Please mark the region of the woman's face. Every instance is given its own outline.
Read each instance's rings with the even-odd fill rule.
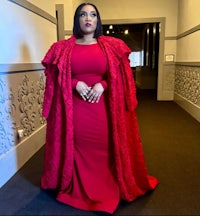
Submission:
[[[93,34],[93,36],[97,26],[97,13],[94,7],[90,5],[86,5],[84,6],[83,6],[80,12],[80,16],[79,20],[80,24],[80,27],[84,35],[85,34]]]

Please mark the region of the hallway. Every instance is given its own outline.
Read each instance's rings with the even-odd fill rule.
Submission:
[[[156,101],[156,96],[154,91],[138,90],[138,95],[139,105],[137,109],[138,119],[143,147],[145,154],[146,161],[149,173],[155,176],[159,179],[160,183],[154,192],[148,194],[138,199],[132,203],[121,203],[114,215],[191,215],[200,215],[200,207],[199,203],[200,197],[200,187],[199,183],[200,177],[200,162],[199,158],[200,146],[200,124],[174,102]],[[43,159],[43,147],[24,165],[21,170],[0,189],[0,215],[88,215],[95,216],[108,214],[81,211],[55,201],[53,193],[40,190],[40,177],[42,173]]]

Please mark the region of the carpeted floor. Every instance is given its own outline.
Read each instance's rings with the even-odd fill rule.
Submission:
[[[160,183],[155,191],[144,196],[131,203],[120,203],[118,208],[114,215],[185,215],[189,216],[196,215],[200,215],[200,124],[186,112],[173,102],[168,102],[156,101],[156,96],[154,91],[138,91],[138,95],[139,105],[137,111],[140,130],[147,166],[150,174],[154,175],[159,179]],[[0,189],[0,215],[89,215],[93,216],[108,215],[100,212],[89,212],[78,210],[55,201],[53,192],[48,192],[40,190],[39,184],[42,171],[43,161],[43,148],[35,154],[11,180]]]

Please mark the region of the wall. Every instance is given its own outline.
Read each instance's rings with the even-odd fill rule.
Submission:
[[[55,2],[57,5],[61,5],[63,7],[64,15],[64,37],[65,39],[69,38],[72,34],[73,24],[74,13],[78,5],[82,3],[84,1],[78,0],[55,0]],[[59,23],[63,21],[62,20],[58,20]]]
[[[176,73],[175,74],[175,85],[174,100],[183,108],[188,112],[195,118],[200,122],[200,54],[199,50],[200,44],[200,15],[199,10],[200,4],[199,0],[180,0],[179,3],[178,24],[177,45]]]
[[[52,42],[56,40],[56,31],[55,4],[54,0],[33,1],[15,1],[1,0],[0,15],[1,13],[0,28],[1,35],[0,46],[1,50],[0,55],[0,171],[0,187],[6,183],[22,166],[45,142],[45,121],[41,115],[42,102],[45,79],[43,72],[43,68],[40,62]],[[23,137],[19,137],[18,130],[22,130]]]
[[[74,11],[73,4],[74,6],[73,0],[55,0],[56,5],[57,4],[59,4],[63,5],[64,9],[63,7],[65,16],[64,19],[64,29],[66,30],[70,30],[72,29],[73,19],[73,9]]]

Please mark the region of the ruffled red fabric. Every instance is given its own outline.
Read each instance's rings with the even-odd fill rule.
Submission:
[[[136,90],[132,72],[129,63],[128,57],[130,50],[124,42],[113,37],[101,36],[98,41],[107,58],[108,66],[108,71],[107,90],[109,94],[109,109],[112,123],[113,151],[113,158],[115,170],[115,176],[119,186],[121,198],[127,201],[132,201],[138,197],[155,188],[159,181],[154,177],[148,175],[142,148],[135,109],[137,105]],[[65,190],[68,186],[72,178],[74,152],[73,129],[73,119],[72,88],[71,69],[70,62],[72,49],[75,43],[75,37],[72,36],[70,39],[57,42],[52,45],[42,62],[45,67],[46,81],[46,85],[44,97],[43,112],[43,116],[47,118],[47,129],[45,151],[44,171],[41,180],[41,187],[44,189],[54,189]]]

